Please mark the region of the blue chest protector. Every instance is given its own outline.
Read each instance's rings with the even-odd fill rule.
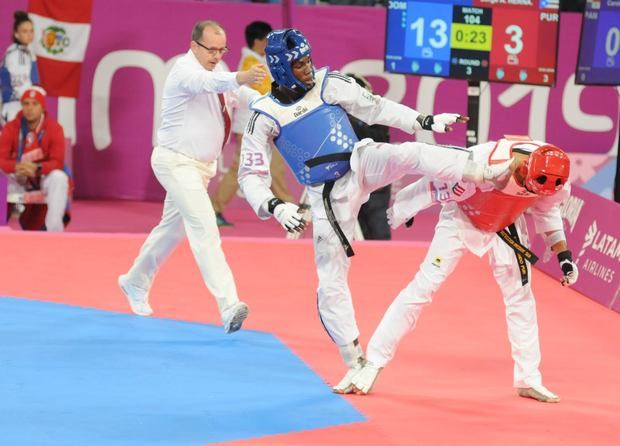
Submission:
[[[318,184],[339,179],[350,170],[350,158],[353,147],[358,140],[343,108],[337,105],[330,105],[324,102],[322,94],[328,69],[324,68],[316,72],[316,85],[301,99],[293,104],[287,105],[277,102],[271,95],[260,98],[252,105],[252,109],[268,116],[276,122],[280,129],[280,133],[273,141],[300,183],[306,185]]]

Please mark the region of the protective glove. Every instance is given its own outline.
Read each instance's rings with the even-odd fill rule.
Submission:
[[[389,225],[392,229],[396,229],[404,222],[406,228],[410,228],[414,222],[414,215],[408,218],[403,216],[399,216],[397,211],[393,207],[389,207],[386,211],[387,220]]]
[[[407,222],[419,212],[429,207],[434,203],[430,189],[430,180],[427,178],[423,178],[401,189],[396,195],[392,205],[386,212],[388,223],[392,229],[395,229],[405,222]]]
[[[422,129],[434,131],[439,133],[443,133],[452,131],[451,125],[457,123],[466,123],[469,119],[469,117],[451,113],[443,113],[435,115],[420,115],[417,117],[417,121],[420,125]]]
[[[289,232],[303,232],[305,228],[305,222],[299,212],[299,206],[289,202],[285,202],[277,198],[273,198],[268,203],[268,211],[273,214],[276,219],[282,226],[285,229]]]
[[[564,286],[571,286],[577,281],[578,277],[578,270],[577,265],[573,262],[572,258],[572,254],[570,250],[566,250],[561,252],[557,256],[560,267],[563,273],[563,277],[561,280],[561,284]]]
[[[396,229],[403,222],[396,216],[395,216],[393,207],[391,207],[386,210],[387,221],[389,225],[392,229]]]

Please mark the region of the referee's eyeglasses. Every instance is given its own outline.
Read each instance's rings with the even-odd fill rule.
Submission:
[[[229,51],[229,47],[219,48],[210,48],[204,45],[198,41],[194,40],[195,43],[206,50],[207,51],[209,55],[214,56],[218,54],[218,53],[223,56],[225,54]]]

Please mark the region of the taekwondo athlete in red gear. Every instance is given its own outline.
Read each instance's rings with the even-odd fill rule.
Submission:
[[[532,215],[537,233],[542,234],[549,249],[556,253],[563,275],[561,281],[562,285],[572,285],[577,280],[578,272],[567,246],[559,206],[570,194],[569,176],[570,166],[569,158],[561,149],[546,143],[520,138],[507,138],[497,141],[471,147],[475,161],[488,159],[489,165],[513,158],[512,174],[504,188],[488,184],[477,186],[460,182],[445,183],[424,178],[401,190],[388,214],[391,226],[395,228],[435,202],[443,205],[433,240],[416,276],[391,304],[369,342],[367,353],[368,363],[353,379],[355,393],[366,394],[371,390],[381,369],[391,361],[402,337],[414,328],[424,306],[431,303],[434,294],[454,270],[467,249],[480,257],[488,252],[490,265],[503,296],[514,365],[513,384],[520,396],[533,398],[542,402],[559,402],[559,397],[544,386],[539,368],[541,358],[535,300],[532,289],[529,263],[535,262],[537,257],[526,248],[529,244],[526,222],[523,214],[526,210]]]
[[[469,153],[416,142],[400,144],[376,143],[370,139],[358,140],[347,117],[347,112],[370,124],[382,124],[396,127],[411,134],[422,129],[447,132],[451,125],[468,119],[457,114],[422,115],[413,109],[368,92],[349,77],[325,67],[317,70],[313,67],[311,46],[302,33],[294,29],[283,29],[269,33],[266,50],[267,60],[274,82],[271,93],[253,101],[251,107],[254,112],[246,128],[242,144],[239,180],[242,192],[260,219],[266,219],[272,216],[288,231],[303,231],[305,226],[297,205],[277,199],[269,189],[271,180],[269,168],[272,140],[300,183],[307,186],[314,225],[313,240],[319,284],[317,292],[319,316],[330,338],[336,343],[349,371],[333,391],[344,392],[351,389],[351,375],[363,365],[364,357],[358,341],[359,334],[347,278],[353,251],[349,242],[353,232],[360,207],[373,191],[408,173],[421,173],[449,181],[459,181],[464,178],[484,181],[483,177],[493,178],[506,172],[509,163],[489,169],[468,159]]]

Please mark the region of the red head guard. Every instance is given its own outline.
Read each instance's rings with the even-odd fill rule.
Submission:
[[[552,195],[561,189],[568,179],[570,172],[570,160],[564,151],[555,146],[547,144],[540,147],[531,153],[526,165],[527,172],[525,176],[525,186],[531,191],[539,195]]]

